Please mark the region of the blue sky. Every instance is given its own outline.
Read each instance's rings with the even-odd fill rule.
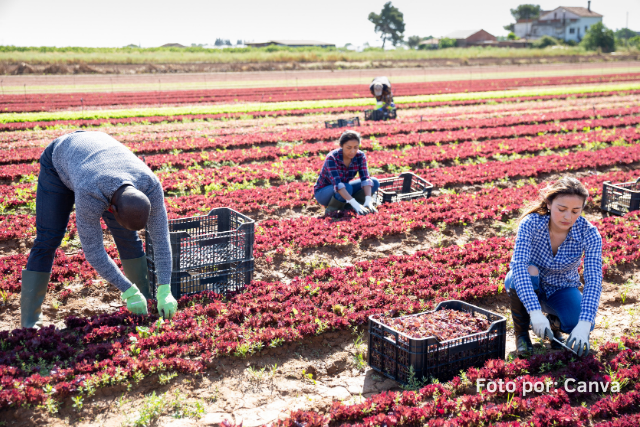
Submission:
[[[0,45],[37,46],[122,46],[132,43],[148,47],[173,42],[189,45],[193,43],[212,43],[218,38],[260,41],[271,39],[298,39],[321,40],[342,46],[347,43],[361,45],[365,42],[375,45],[380,44],[367,17],[371,11],[379,12],[386,0],[282,0],[168,1],[114,0],[106,1],[84,0],[0,0]],[[483,28],[495,35],[507,35],[502,26],[513,21],[509,9],[517,6],[522,1],[492,0],[396,0],[392,3],[404,13],[406,28],[405,35],[442,36],[456,30]],[[629,27],[640,32],[640,0],[592,0],[592,10],[604,15],[604,24],[613,29],[624,27],[629,11]],[[546,10],[560,6],[587,6],[587,1],[563,1],[534,1]]]

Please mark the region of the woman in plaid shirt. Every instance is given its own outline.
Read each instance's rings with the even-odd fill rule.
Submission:
[[[340,148],[331,151],[327,156],[317,181],[314,187],[314,196],[319,203],[326,207],[325,213],[343,209],[347,203],[360,215],[378,211],[373,205],[372,194],[376,192],[379,187],[378,179],[370,177],[365,154],[359,150],[361,139],[360,135],[357,131],[348,130],[343,133],[339,140]],[[358,173],[361,179],[353,180]]]
[[[597,228],[588,222],[581,214],[588,198],[588,191],[576,178],[564,177],[543,191],[541,200],[528,209],[521,216],[509,272],[505,279],[505,287],[510,297],[516,340],[517,352],[533,351],[528,332],[530,322],[535,334],[543,339],[548,327],[557,339],[563,340],[561,331],[570,334],[566,344],[581,356],[589,353],[589,335],[594,326],[602,288],[602,240]],[[584,282],[583,294],[578,289],[581,284],[578,270],[584,253]],[[552,341],[553,349],[560,346]]]

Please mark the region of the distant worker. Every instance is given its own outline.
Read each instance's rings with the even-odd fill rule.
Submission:
[[[340,148],[331,151],[327,156],[314,188],[314,196],[319,203],[326,207],[325,213],[341,210],[348,204],[360,215],[377,212],[373,204],[372,196],[378,189],[380,184],[376,178],[370,177],[365,154],[360,150],[361,136],[357,131],[347,130],[341,136],[339,140]],[[361,179],[353,180],[358,173]]]
[[[41,156],[36,198],[36,222],[37,236],[29,255],[26,267],[22,272],[21,309],[21,326],[27,328],[42,327],[41,307],[46,294],[55,253],[65,234],[70,215],[75,203],[78,234],[86,259],[104,279],[118,288],[129,310],[136,314],[147,314],[147,299],[151,298],[147,273],[147,262],[142,243],[137,232],[147,225],[153,245],[159,285],[157,289],[157,309],[163,317],[170,319],[177,311],[177,303],[171,292],[172,257],[163,190],[158,179],[150,169],[126,147],[105,133],[78,131],[58,138],[48,145]],[[125,274],[123,274],[104,249],[101,217],[110,230],[118,250]]]
[[[377,103],[376,105],[376,109],[388,109],[395,108],[395,105],[393,101],[393,94],[391,88],[391,83],[387,77],[381,76],[383,77],[376,77],[370,85],[370,90],[372,94],[376,99]]]

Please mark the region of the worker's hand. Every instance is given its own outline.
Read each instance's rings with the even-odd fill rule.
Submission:
[[[567,341],[567,346],[577,353],[578,356],[586,356],[589,352],[590,348],[589,341],[589,337],[591,329],[591,322],[580,320],[577,325],[572,331]]]
[[[550,330],[550,324],[546,316],[542,312],[541,310],[535,310],[529,313],[531,320],[532,328],[534,333],[539,337],[545,339],[545,331],[548,327]]]
[[[356,212],[359,215],[365,215],[368,213],[367,209],[358,203],[355,199],[356,198],[352,198],[347,201],[352,207]]]
[[[127,309],[131,312],[135,314],[144,315],[148,314],[146,298],[142,294],[136,285],[132,284],[130,288],[122,294],[122,299],[127,303]]]
[[[177,301],[173,296],[171,292],[171,288],[170,284],[158,286],[157,291],[157,307],[159,314],[163,316],[164,319],[170,320],[175,314],[177,310]]]
[[[372,196],[365,196],[365,201],[363,205],[363,207],[364,207],[370,210],[371,212],[376,213],[377,213],[377,209],[374,207],[373,202]]]

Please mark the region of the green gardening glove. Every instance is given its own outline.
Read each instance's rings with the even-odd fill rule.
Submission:
[[[171,292],[171,286],[168,284],[158,286],[157,291],[157,305],[158,313],[162,315],[164,319],[170,320],[175,314],[177,310],[177,301],[173,296]]]
[[[122,294],[122,298],[126,303],[129,311],[135,314],[144,315],[148,315],[147,305],[147,301],[138,288],[134,283],[130,288]]]

